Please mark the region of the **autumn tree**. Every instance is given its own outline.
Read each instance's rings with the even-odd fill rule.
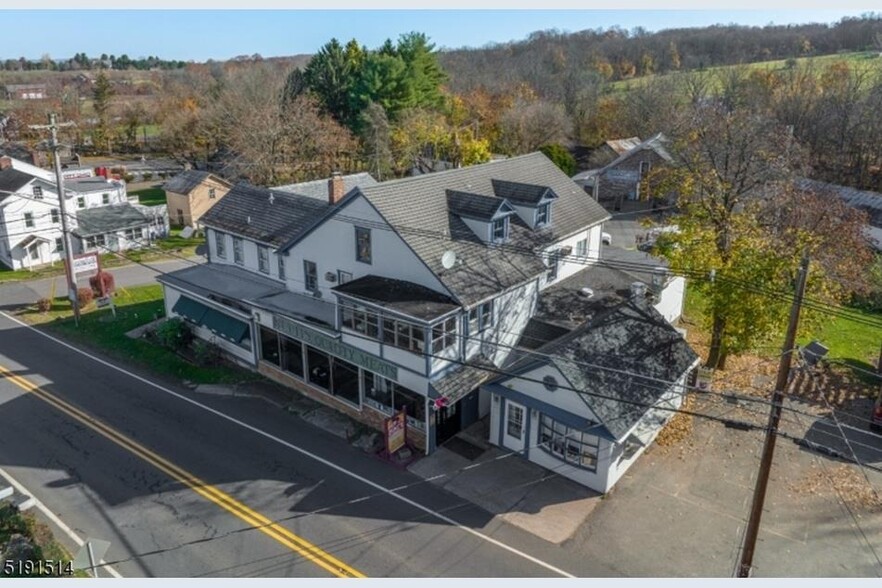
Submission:
[[[541,100],[530,102],[518,100],[500,116],[500,132],[499,149],[505,153],[515,155],[534,151],[544,144],[568,142],[572,132],[572,123],[561,105]]]

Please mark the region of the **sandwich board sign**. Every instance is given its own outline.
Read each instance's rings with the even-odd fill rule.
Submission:
[[[402,410],[397,413],[385,421],[386,450],[390,456],[406,445],[406,411]]]

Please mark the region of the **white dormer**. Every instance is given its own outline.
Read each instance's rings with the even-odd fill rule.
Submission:
[[[537,231],[552,224],[553,203],[558,197],[550,187],[499,180],[491,180],[495,195],[508,201],[526,225]]]
[[[507,199],[491,196],[447,190],[448,210],[457,217],[484,243],[500,244],[508,242],[510,232],[510,217],[518,213]]]

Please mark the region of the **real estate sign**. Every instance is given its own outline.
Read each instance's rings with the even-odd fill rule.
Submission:
[[[98,253],[94,252],[74,256],[73,263],[73,269],[72,273],[74,280],[78,274],[91,273],[95,273],[99,270],[100,266]]]

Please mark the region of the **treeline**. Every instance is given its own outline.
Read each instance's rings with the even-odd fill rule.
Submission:
[[[845,18],[833,25],[818,24],[754,27],[734,25],[717,25],[699,28],[673,29],[650,33],[638,27],[630,32],[617,27],[565,34],[555,30],[535,32],[523,41],[495,45],[479,49],[459,49],[442,52],[439,61],[449,73],[451,91],[460,92],[480,87],[492,90],[514,83],[526,83],[545,97],[560,97],[566,90],[567,79],[592,73],[609,82],[652,74],[772,60],[868,50],[882,51],[882,13],[870,13],[858,18]]]
[[[54,59],[47,54],[38,60],[29,60],[23,57],[16,59],[8,59],[0,61],[0,70],[11,71],[82,71],[107,69],[118,70],[149,70],[158,69],[167,70],[184,68],[188,63],[178,60],[165,60],[155,56],[144,57],[133,59],[125,54],[119,56],[104,54],[98,57],[89,57],[85,52],[75,54],[72,58],[64,60]]]

